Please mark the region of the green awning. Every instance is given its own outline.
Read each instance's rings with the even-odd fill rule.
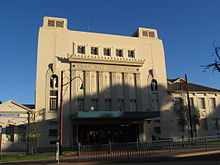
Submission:
[[[160,113],[159,111],[157,112],[152,111],[146,112],[134,112],[116,111],[77,111],[79,112],[75,112],[71,117],[72,120],[81,119],[129,119],[142,120],[151,118],[160,117]]]

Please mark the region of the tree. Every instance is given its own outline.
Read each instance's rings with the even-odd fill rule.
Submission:
[[[175,106],[174,110],[178,118],[178,120],[177,124],[179,124],[184,131],[185,126],[186,127],[188,128],[188,131],[190,131],[190,125],[189,110],[187,106],[186,107],[186,103],[184,103],[184,97],[182,97],[184,96],[180,97],[177,104],[179,104]],[[197,135],[197,126],[201,125],[200,124],[200,115],[198,110],[194,108],[193,107],[193,112],[190,113],[192,113],[191,116],[192,124],[192,128],[195,138]]]
[[[205,71],[211,68],[213,68],[213,73],[216,69],[219,73],[220,71],[220,47],[217,47],[215,44],[215,40],[213,43],[214,51],[212,55],[213,56],[215,56],[215,58],[214,62],[206,65],[204,65],[200,66],[204,68],[203,71]]]

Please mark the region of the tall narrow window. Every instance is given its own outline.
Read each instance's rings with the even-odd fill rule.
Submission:
[[[58,90],[50,90],[50,101],[49,99],[50,103],[50,111],[57,111],[58,109]]]
[[[136,99],[131,99],[130,102],[130,111],[136,111]]]
[[[203,130],[208,130],[208,126],[207,119],[201,119],[200,121],[200,125]]]
[[[12,125],[8,125],[10,126],[6,127],[6,138],[9,140],[7,141],[14,142],[14,127],[16,126]]]
[[[91,110],[97,111],[98,109],[98,99],[92,99],[91,102]]]
[[[177,97],[175,98],[174,99],[174,108],[178,110],[179,109],[180,109],[183,103],[183,99],[181,97]]]
[[[118,99],[118,109],[119,111],[123,111],[124,109],[124,99]]]
[[[205,99],[203,98],[199,98],[199,107],[203,109],[205,109]]]
[[[211,110],[214,110],[216,107],[216,102],[215,98],[209,98],[209,105]]]
[[[193,98],[189,98],[190,103],[190,107],[193,108],[194,108],[194,102]]]
[[[215,130],[219,130],[219,123],[218,118],[212,118],[213,128]]]
[[[105,99],[105,111],[111,111],[111,99]]]
[[[84,107],[84,99],[78,99],[77,102],[78,111],[84,111],[85,110]]]

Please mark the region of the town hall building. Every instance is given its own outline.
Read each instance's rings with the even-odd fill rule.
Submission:
[[[170,111],[169,96],[167,92],[167,79],[163,43],[159,38],[156,29],[139,28],[130,36],[124,36],[76,31],[67,29],[67,20],[62,18],[48,17],[44,17],[43,25],[39,31],[37,64],[36,87],[36,111],[39,112],[35,119],[40,124],[41,138],[40,147],[54,145],[58,138],[62,138],[62,143],[65,148],[69,148],[78,143],[84,144],[113,143],[117,143],[138,141],[141,142],[150,141],[155,137],[154,132],[162,137],[168,137],[171,126],[166,121],[172,112]],[[155,130],[152,130],[148,123],[155,118]]]

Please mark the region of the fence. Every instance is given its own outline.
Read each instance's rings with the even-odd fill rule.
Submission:
[[[92,145],[79,145],[75,147],[75,151],[76,150],[78,155],[79,161],[94,160],[125,160],[125,159],[129,160],[135,158],[143,158],[162,156],[171,156],[174,154],[191,152],[202,151],[206,151],[211,150],[220,149],[220,136],[214,136],[212,137],[207,137],[197,138],[192,140],[180,141],[165,140],[148,142],[144,143],[133,142],[133,143],[106,144]]]

